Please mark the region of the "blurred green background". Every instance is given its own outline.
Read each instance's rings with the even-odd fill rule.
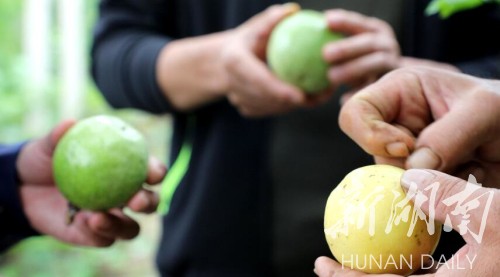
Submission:
[[[166,162],[171,128],[171,119],[167,116],[156,116],[135,110],[114,110],[109,107],[97,90],[89,75],[89,54],[93,24],[97,14],[97,0],[1,0],[0,5],[0,33],[2,37],[0,44],[0,143],[10,143],[42,136],[49,132],[52,127],[65,118],[73,118],[77,119],[98,114],[112,114],[122,118],[136,127],[146,136],[151,153]],[[67,245],[46,237],[39,237],[25,240],[0,256],[0,276],[12,277],[17,276],[49,276],[53,277],[64,276],[157,276],[154,264],[154,258],[159,237],[159,215],[130,214],[141,223],[141,233],[135,240],[124,242],[118,242],[109,248],[101,249],[77,247]]]

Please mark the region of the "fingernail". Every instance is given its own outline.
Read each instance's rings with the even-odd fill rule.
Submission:
[[[152,157],[151,160],[151,165],[154,170],[158,172],[164,172],[166,170],[166,166],[158,159],[154,157]]]
[[[290,12],[295,12],[300,10],[301,8],[299,4],[294,2],[290,2],[283,4],[283,7],[289,11]]]
[[[300,10],[300,4],[299,4],[295,2],[286,2],[288,3],[284,3],[283,6],[283,7],[290,8],[299,8]]]
[[[438,169],[441,163],[440,158],[430,149],[426,147],[417,150],[409,157],[407,163],[409,168],[419,168]]]
[[[406,170],[401,179],[401,184],[403,188],[409,189],[412,183],[416,184],[418,186],[426,186],[431,185],[436,175],[434,175],[431,171],[423,169],[408,169],[410,170]]]
[[[403,142],[393,142],[387,145],[386,146],[386,152],[390,155],[394,157],[406,157],[410,154],[409,149],[405,143]]]

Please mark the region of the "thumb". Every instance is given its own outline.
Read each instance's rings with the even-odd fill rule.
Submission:
[[[492,120],[494,114],[498,114],[498,106],[489,103],[495,103],[494,99],[490,101],[487,95],[480,97],[473,93],[464,93],[461,95],[456,92],[454,101],[450,101],[449,107],[449,111],[437,119],[423,130],[419,135],[415,146],[416,150],[408,159],[406,164],[407,168],[425,168],[434,169],[446,172],[451,172],[456,169],[459,165],[472,160],[478,147],[482,145],[492,138],[498,132],[493,129],[496,122]],[[478,107],[481,107],[481,111],[478,111]],[[433,104],[429,99],[429,103]]]
[[[424,168],[435,169],[443,171],[450,171],[463,162],[472,158],[477,147],[482,144],[483,140],[486,136],[486,128],[481,128],[487,120],[483,119],[481,115],[473,116],[465,111],[451,111],[443,117],[427,127],[419,136],[417,143],[415,152],[408,158],[407,164],[407,168]],[[446,133],[446,140],[442,137]]]
[[[22,183],[31,183],[50,184],[52,181],[52,170],[47,166],[51,166],[53,153],[56,145],[68,129],[75,124],[75,120],[66,120],[57,125],[50,133],[42,138],[32,141],[25,146],[21,151],[17,161],[18,174]]]
[[[75,120],[71,119],[70,119],[63,121],[56,126],[46,138],[47,146],[51,151],[52,153],[55,148],[55,147],[60,140],[67,131],[75,124]]]
[[[300,10],[300,6],[296,3],[291,2],[286,4],[278,5],[273,5],[268,8],[262,13],[256,16],[253,20],[258,21],[259,27],[272,29],[279,22],[286,17]]]
[[[451,231],[450,227],[460,233],[468,243],[476,244],[481,242],[486,226],[487,228],[486,219],[492,220],[488,216],[490,208],[498,210],[498,207],[491,207],[491,203],[495,203],[493,199],[498,190],[487,188],[483,188],[475,182],[474,176],[470,175],[469,182],[463,180],[438,171],[422,169],[411,169],[406,171],[402,177],[401,182],[402,186],[407,190],[407,196],[413,199],[415,208],[420,209],[432,220],[438,221],[444,224],[444,231]]]
[[[250,39],[249,43],[259,58],[263,59],[265,55],[267,43],[275,26],[282,20],[286,17],[300,10],[300,5],[293,3],[287,3],[289,4],[278,5],[274,5],[268,8],[263,12],[256,15],[243,25],[242,24],[242,28],[248,31],[247,33],[252,35],[248,37]]]

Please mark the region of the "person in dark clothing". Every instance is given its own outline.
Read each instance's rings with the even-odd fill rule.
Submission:
[[[52,236],[62,241],[77,245],[92,246],[108,246],[118,239],[131,239],[139,233],[139,226],[135,221],[118,210],[111,212],[97,212],[81,211],[77,213],[71,225],[66,225],[67,202],[54,185],[52,174],[52,154],[59,139],[74,123],[70,121],[65,121],[44,138],[25,143],[0,147],[0,252],[7,250],[10,246],[27,237],[44,234]],[[158,203],[157,198],[152,192],[141,190],[129,201],[128,206],[133,210],[139,212],[151,212],[155,210]],[[151,158],[148,175],[148,182],[152,184],[160,182],[166,173],[165,167],[157,160]]]
[[[306,276],[312,274],[311,265],[317,256],[329,254],[322,227],[324,205],[331,190],[350,170],[374,162],[338,129],[337,120],[342,87],[330,98],[309,99],[295,88],[277,80],[265,66],[265,46],[272,27],[296,8],[291,4],[265,9],[279,1],[176,1],[102,0],[92,50],[92,74],[98,86],[110,104],[117,108],[133,107],[155,113],[171,113],[175,121],[171,155],[172,170],[163,187],[163,211],[169,211],[163,218],[163,231],[157,258],[158,267],[162,276]],[[431,28],[428,24],[413,25],[409,23],[429,20],[418,7],[407,7],[406,1],[350,1],[302,1],[305,7],[319,9],[339,7],[382,18],[394,26],[396,37],[383,21],[347,11],[330,11],[326,13],[330,28],[352,35],[342,43],[325,47],[325,59],[336,66],[328,73],[332,84],[344,84],[354,91],[388,71],[409,64],[428,64],[457,71],[473,68],[484,73],[491,71],[484,62],[476,63],[480,58],[487,58],[488,51],[473,51],[477,56],[439,56],[443,53],[418,53],[423,49],[440,47],[442,40],[462,41],[453,35],[437,36],[428,41],[418,28]],[[446,64],[400,56],[396,36],[401,43],[404,55],[432,59],[455,64]],[[438,21],[433,28],[440,29],[445,23]],[[477,17],[483,21],[482,14],[490,11],[483,10]],[[353,53],[348,49],[362,49]]]

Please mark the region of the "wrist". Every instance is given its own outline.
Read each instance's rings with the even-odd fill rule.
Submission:
[[[227,96],[230,86],[229,77],[229,73],[226,66],[227,58],[226,46],[232,43],[233,38],[237,33],[233,30],[229,30],[220,33],[219,42],[219,47],[216,47],[217,50],[214,56],[214,62],[217,78],[214,78],[212,86],[214,93],[216,93],[220,96],[223,97]]]
[[[222,32],[203,36],[181,39],[169,42],[160,52],[157,63],[156,77],[159,86],[165,96],[174,108],[181,111],[189,110],[216,100],[225,96],[227,88],[227,75],[222,62],[224,45],[228,39],[230,33],[226,32]]]

